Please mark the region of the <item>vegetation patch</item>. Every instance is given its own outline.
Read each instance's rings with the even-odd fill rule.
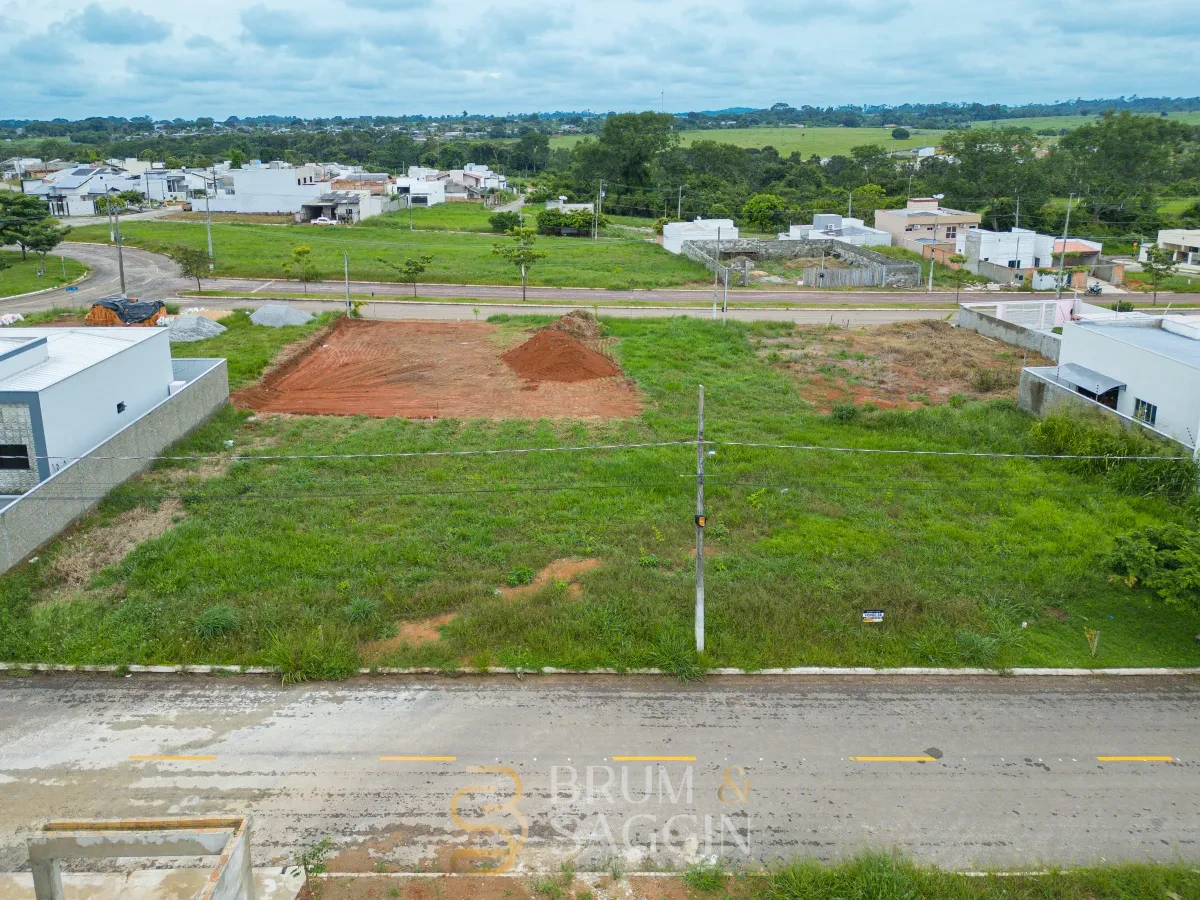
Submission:
[[[808,401],[796,373],[769,357],[772,342],[796,339],[792,323],[721,323],[680,318],[667,320],[601,319],[615,359],[646,401],[635,417],[605,420],[257,416],[229,408],[172,451],[215,459],[170,462],[111,493],[94,523],[177,499],[184,516],[90,576],[89,597],[62,596],[67,579],[49,563],[75,539],[70,535],[48,548],[40,561],[0,576],[0,660],[72,663],[215,663],[281,666],[288,679],[339,677],[362,665],[661,668],[687,680],[714,666],[869,665],[1108,666],[1200,664],[1200,611],[1168,603],[1140,579],[1130,588],[1105,562],[1118,537],[1143,528],[1194,523],[1188,501],[1153,471],[1180,463],[1107,461],[1105,466],[1050,459],[859,453],[758,447],[749,444],[1016,454],[1098,445],[1088,431],[1036,423],[1009,400],[951,401],[884,409],[857,404],[836,419]],[[695,432],[698,385],[706,393],[706,437],[714,443],[706,467],[709,537],[721,553],[706,562],[707,653],[697,656],[692,642],[695,564],[688,552],[695,538],[695,447],[686,445],[568,452],[397,457],[401,453],[686,442]],[[263,371],[265,350],[252,335],[233,327],[212,342],[237,372]],[[236,626],[217,634],[198,622],[216,604],[236,611]],[[506,335],[548,323],[544,318],[507,317],[491,324]],[[423,623],[441,635],[430,642],[398,640],[403,623]],[[547,567],[558,560],[604,560],[587,574]],[[862,610],[884,608],[884,624],[863,625]],[[504,594],[536,583],[545,585],[514,600]],[[1084,627],[1102,634],[1095,658]],[[260,454],[298,458],[229,459]]]
[[[34,253],[29,253],[27,259],[22,259],[21,253],[12,251],[0,251],[0,297],[6,297],[54,288],[75,281],[88,271],[88,267],[72,259],[51,254],[43,261]],[[39,268],[44,272],[39,275]]]

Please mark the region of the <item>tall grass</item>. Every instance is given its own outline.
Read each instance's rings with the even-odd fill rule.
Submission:
[[[692,446],[499,456],[271,460],[167,465],[114,491],[80,533],[173,496],[182,498],[183,520],[95,576],[85,589],[65,590],[54,561],[71,546],[57,541],[38,560],[0,577],[0,659],[63,662],[280,664],[293,678],[326,677],[362,664],[457,667],[482,658],[503,666],[662,668],[686,680],[713,666],[862,665],[1194,665],[1200,614],[1164,610],[1152,594],[1111,583],[1102,560],[1114,537],[1138,526],[1183,521],[1187,514],[1167,496],[1125,492],[1104,477],[1048,460],[889,455],[717,445],[707,464],[707,647],[702,659],[692,651],[695,450]],[[644,395],[645,411],[635,419],[604,422],[367,419],[358,417],[262,417],[227,410],[176,448],[182,454],[358,454],[685,440],[695,433],[697,385],[705,384],[708,440],[873,449],[1032,451],[1031,419],[1010,402],[966,403],[901,411],[865,411],[843,423],[811,412],[791,375],[759,358],[756,341],[791,333],[789,323],[721,324],[683,318],[668,320],[603,320],[617,358]],[[496,591],[567,557],[598,558],[602,565],[568,584],[554,582],[518,601]],[[394,640],[400,621],[457,613],[438,641],[417,646]],[[197,633],[198,616],[217,603],[236,610],[237,626],[216,637]],[[220,337],[230,358],[262,359],[258,338],[235,328]],[[1078,624],[1102,621],[1102,650],[1094,661]],[[862,626],[864,608],[886,609],[883,626]],[[519,331],[531,321],[506,317],[496,328]]]

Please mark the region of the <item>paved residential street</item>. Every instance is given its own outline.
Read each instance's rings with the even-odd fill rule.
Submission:
[[[71,293],[62,289],[22,298],[0,300],[0,311],[20,312],[62,306],[85,306],[98,299],[120,294],[115,248],[101,245],[64,243],[56,251],[92,266],[96,273]],[[915,292],[775,291],[747,290],[730,292],[731,302],[810,304],[824,308],[852,305],[909,304],[916,308],[953,302],[953,292]],[[675,305],[711,309],[712,290],[679,289],[616,291],[602,288],[528,288],[529,303],[593,305],[631,300],[668,307]],[[124,252],[128,294],[141,299],[163,299],[177,296],[180,291],[195,290],[195,282],[180,278],[172,261],[161,255],[127,247]],[[475,298],[488,303],[520,300],[520,286],[417,284],[417,291],[422,297]],[[203,281],[204,290],[244,293],[246,298],[263,295],[265,303],[273,291],[292,293],[299,289],[294,281],[217,278]],[[351,282],[353,293],[400,299],[412,296],[411,284]],[[887,317],[850,315],[854,325],[909,319],[903,310],[879,311]],[[342,294],[345,284],[335,281],[309,284],[309,292],[316,294]],[[1164,296],[1163,307],[1200,304],[1200,294]],[[770,315],[750,317],[803,322],[827,321],[829,316],[799,317],[772,310]],[[182,302],[224,309],[220,299],[183,298]],[[996,295],[963,293],[963,299],[993,300]],[[662,309],[646,313],[632,311],[629,315],[664,315]],[[252,299],[238,299],[235,306],[256,305]],[[415,318],[449,318],[411,314]],[[526,305],[524,312],[539,311]],[[938,312],[942,317],[951,310],[945,309]],[[605,314],[623,314],[611,309]],[[915,317],[928,318],[928,312]]]
[[[61,677],[6,678],[0,688],[0,870],[25,863],[23,840],[35,823],[51,817],[253,814],[258,864],[289,862],[295,850],[331,836],[338,848],[331,871],[374,871],[377,865],[460,869],[483,854],[496,869],[537,870],[573,857],[580,868],[621,855],[631,868],[676,865],[717,852],[732,860],[767,862],[803,854],[827,858],[868,848],[902,849],[917,860],[959,869],[1020,868],[1134,860],[1196,860],[1200,852],[1200,681],[1184,678],[714,678],[695,686],[649,678],[383,679],[284,688],[264,679]]]

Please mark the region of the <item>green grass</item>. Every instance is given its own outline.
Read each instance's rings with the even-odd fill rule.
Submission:
[[[915,864],[880,854],[869,854],[828,866],[814,861],[795,862],[774,871],[766,879],[748,879],[744,891],[733,894],[757,900],[844,900],[849,897],[876,900],[1056,900],[1160,900],[1174,896],[1182,898],[1200,896],[1200,874],[1187,865],[1130,864],[1049,872],[1039,876],[1001,876],[971,877]]]
[[[760,148],[772,145],[783,157],[797,151],[805,158],[815,154],[824,157],[836,155],[848,155],[854,146],[876,144],[890,151],[937,144],[945,131],[910,129],[911,137],[903,141],[895,141],[891,136],[891,129],[826,127],[797,128],[785,127],[761,127],[681,131],[680,136],[684,146],[704,140],[730,144],[745,148]],[[583,137],[576,135],[560,135],[551,138],[551,148],[574,146]]]
[[[350,251],[350,277],[355,280],[396,281],[395,273],[377,261],[381,257],[397,262],[427,253],[435,258],[421,280],[428,282],[474,284],[520,284],[519,269],[493,253],[493,245],[504,236],[406,230],[392,214],[386,224],[348,228],[316,228],[309,226],[212,225],[217,275],[283,279],[282,265],[295,246],[311,246],[313,263],[324,276],[338,281],[343,275],[343,251]],[[537,246],[550,254],[529,270],[529,285],[632,289],[681,286],[708,282],[707,270],[683,256],[671,254],[655,244],[642,239],[590,241],[586,239],[539,237]],[[191,223],[132,222],[121,227],[126,244],[160,252],[179,245],[203,248],[206,231]],[[105,242],[108,236],[105,226],[86,226],[71,232],[70,240]]]
[[[176,358],[207,358],[226,357],[230,390],[234,391],[258,379],[267,365],[285,344],[305,338],[337,317],[332,312],[318,315],[310,324],[300,326],[266,327],[254,326],[246,310],[237,310],[219,321],[228,330],[220,335],[200,341],[171,344],[172,356]]]
[[[68,589],[56,567],[71,545],[62,540],[0,579],[0,659],[76,663],[183,663],[282,664],[294,680],[345,672],[365,640],[396,635],[397,621],[458,612],[436,645],[395,647],[373,660],[379,664],[661,667],[690,679],[706,666],[867,665],[1198,665],[1200,615],[1167,610],[1147,592],[1112,582],[1100,560],[1115,536],[1147,523],[1183,520],[1184,511],[1165,500],[1118,493],[1109,482],[1050,461],[874,455],[719,447],[707,466],[710,558],[707,571],[708,654],[692,654],[694,449],[686,446],[602,452],[386,459],[241,461],[212,474],[212,464],[172,463],[116,490],[78,533],[180,496],[182,520],[93,577],[85,589]],[[811,413],[784,364],[768,362],[766,340],[794,341],[791,325],[675,320],[604,320],[618,359],[645,395],[646,409],[637,419],[604,423],[264,417],[226,410],[175,449],[184,454],[359,454],[678,440],[694,434],[697,385],[704,384],[709,439],[881,448],[1029,451],[1031,419],[1010,404],[972,402],[900,412],[863,412],[847,422]],[[235,323],[226,335],[177,349],[181,356],[229,355],[235,385],[253,376],[287,334]],[[518,603],[495,594],[514,571],[535,570],[563,557],[597,557],[603,566],[582,577],[582,598],[557,583]],[[200,627],[204,611],[222,603],[235,612],[220,635]],[[549,319],[495,317],[501,332],[512,333]],[[867,628],[859,623],[864,607],[886,609],[885,625]],[[1092,659],[1083,628],[1102,631],[1101,652]]]
[[[489,220],[497,210],[485,208],[482,203],[468,202],[449,202],[427,207],[414,207],[411,211],[412,227],[416,230],[474,232],[492,232]],[[393,229],[408,230],[410,222],[410,210],[401,210],[368,219],[356,227],[366,229]]]
[[[897,246],[870,247],[871,250],[893,258],[918,263],[921,267],[921,286],[927,286],[931,260],[916,252]],[[955,285],[955,270],[943,263],[934,261],[934,286],[953,289]],[[986,284],[988,279],[961,269],[964,287],[970,284]]]
[[[1160,294],[1167,293],[1195,293],[1200,290],[1200,275],[1182,273],[1178,273],[1165,278],[1160,278],[1157,289]],[[1124,287],[1131,290],[1139,290],[1143,292],[1152,292],[1154,288],[1150,278],[1145,273],[1137,272],[1127,272],[1125,276]]]
[[[0,297],[7,297],[55,287],[72,282],[89,270],[85,265],[74,260],[59,257],[53,253],[47,256],[45,263],[45,274],[41,277],[37,277],[38,260],[35,254],[30,253],[28,259],[22,260],[20,252],[0,251],[0,255],[13,265],[0,271]],[[64,261],[66,274],[63,275]]]

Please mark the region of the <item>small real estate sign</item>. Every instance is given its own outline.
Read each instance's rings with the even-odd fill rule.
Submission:
[[[872,609],[870,610],[864,610],[862,614],[862,621],[865,623],[882,623],[884,619],[884,610]]]

